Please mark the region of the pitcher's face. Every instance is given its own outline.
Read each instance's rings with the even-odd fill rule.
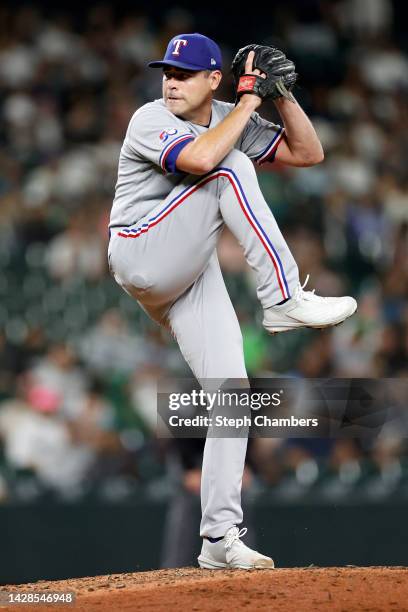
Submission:
[[[163,98],[168,109],[174,114],[182,118],[187,119],[195,114],[198,109],[210,101],[221,79],[221,71],[193,71],[169,66],[165,66],[163,72]]]

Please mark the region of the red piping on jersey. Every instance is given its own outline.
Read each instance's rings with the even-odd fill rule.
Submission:
[[[283,137],[284,133],[284,129],[282,128],[271,142],[265,151],[255,160],[258,165],[261,165],[266,162],[269,161],[271,156],[273,156],[272,162],[274,159],[274,155]]]

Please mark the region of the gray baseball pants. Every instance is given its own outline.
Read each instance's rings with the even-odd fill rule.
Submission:
[[[243,249],[247,261],[256,274],[258,298],[264,309],[290,297],[299,280],[297,265],[261,192],[253,163],[243,152],[233,149],[212,172],[202,177],[188,175],[168,196],[163,202],[132,226],[113,229],[109,245],[109,261],[112,274],[125,291],[137,300],[152,319],[171,330],[186,361],[203,388],[214,388],[214,379],[220,382],[230,379],[247,379],[240,327],[222,277],[216,251],[218,239],[225,223],[235,236]],[[248,437],[220,438],[208,436],[205,445],[202,470],[201,497],[202,516],[200,536],[221,537],[233,525],[242,523],[241,486]]]

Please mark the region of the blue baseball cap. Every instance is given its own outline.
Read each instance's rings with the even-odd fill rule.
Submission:
[[[163,60],[154,61],[149,63],[148,66],[153,68],[166,66],[166,65],[198,71],[203,70],[221,70],[222,62],[221,52],[219,46],[211,39],[199,33],[192,33],[190,34],[181,34],[174,37],[170,40]]]

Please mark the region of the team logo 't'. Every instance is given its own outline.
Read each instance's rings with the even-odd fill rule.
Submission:
[[[175,47],[173,53],[172,51],[172,55],[180,56],[180,52],[179,50],[181,45],[186,46],[188,43],[188,41],[184,39],[176,39],[173,43],[173,44]]]

